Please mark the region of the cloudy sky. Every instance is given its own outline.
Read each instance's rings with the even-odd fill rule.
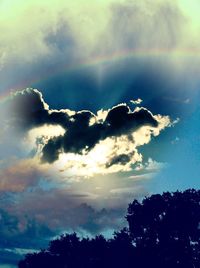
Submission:
[[[200,21],[199,17],[200,5],[199,0],[152,0],[86,0],[47,0],[0,0],[0,7],[0,144],[0,232],[1,236],[0,249],[1,256],[0,267],[13,267],[22,254],[45,246],[50,239],[64,232],[76,231],[81,235],[93,235],[102,233],[109,237],[113,232],[125,225],[124,217],[128,203],[134,199],[165,191],[183,190],[190,187],[199,189],[200,155],[199,151],[200,139],[200,56]]]

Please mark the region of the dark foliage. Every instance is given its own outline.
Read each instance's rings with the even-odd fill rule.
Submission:
[[[167,268],[171,267],[184,268],[200,268],[200,192],[192,189],[183,192],[165,193],[146,197],[141,203],[136,200],[128,206],[128,212],[126,217],[129,225],[129,229],[125,229],[115,233],[112,239],[107,240],[101,235],[92,239],[86,238],[81,239],[75,234],[67,234],[62,236],[58,239],[51,241],[47,250],[41,250],[39,253],[29,254],[19,264],[18,268],[42,268],[46,267],[51,268],[106,268],[110,267],[137,268],[149,267],[160,268]]]

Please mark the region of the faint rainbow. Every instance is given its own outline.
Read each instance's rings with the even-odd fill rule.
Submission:
[[[180,50],[172,49],[161,48],[159,49],[150,49],[146,50],[142,49],[132,50],[123,50],[112,53],[108,55],[101,55],[93,57],[88,60],[82,60],[73,64],[70,66],[67,64],[58,64],[53,67],[48,69],[44,74],[42,78],[34,77],[28,80],[24,80],[18,85],[11,89],[7,89],[3,94],[0,94],[0,102],[1,102],[10,96],[11,92],[15,92],[17,90],[22,89],[25,87],[29,87],[33,84],[39,83],[40,81],[44,81],[58,74],[66,73],[87,68],[98,66],[100,64],[107,64],[128,59],[137,58],[148,58],[152,57],[157,58],[168,57],[172,58],[199,57],[200,55],[200,49],[189,48]]]

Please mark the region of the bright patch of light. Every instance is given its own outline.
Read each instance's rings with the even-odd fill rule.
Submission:
[[[99,142],[88,154],[83,154],[65,153],[61,154],[58,161],[56,161],[55,165],[60,171],[64,172],[68,176],[77,176],[90,177],[96,174],[104,174],[113,173],[121,171],[131,171],[131,164],[142,161],[142,155],[138,153],[131,142],[127,136],[122,136],[117,138],[108,138]],[[126,163],[122,165],[120,162],[113,165],[108,165],[116,155],[120,155],[125,153],[130,155],[131,160]]]
[[[35,128],[30,130],[24,140],[25,145],[28,150],[35,148],[35,145],[39,146],[38,142],[39,143],[46,144],[48,140],[54,137],[62,136],[65,134],[65,130],[59,125],[43,125],[43,126]],[[41,142],[39,141],[41,138]]]

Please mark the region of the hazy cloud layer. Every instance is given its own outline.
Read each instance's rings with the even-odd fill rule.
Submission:
[[[76,0],[72,2],[60,1],[46,1],[32,0],[28,1],[22,0],[13,0],[12,5],[7,5],[5,0],[0,3],[2,37],[0,43],[0,77],[1,81],[0,90],[15,88],[26,87],[34,83],[65,71],[77,69],[81,66],[93,64],[107,60],[113,61],[125,57],[129,58],[131,53],[138,55],[142,57],[149,53],[154,53],[163,56],[164,60],[160,65],[168,64],[178,73],[181,68],[185,68],[188,57],[184,61],[176,56],[176,52],[185,55],[198,51],[199,43],[199,6],[198,1],[187,2],[179,0],[175,1],[157,0],[152,3],[145,0],[139,2],[134,0],[128,1],[109,0],[105,1],[89,1],[87,5],[83,5],[81,0]],[[100,64],[95,77],[100,80],[108,72]],[[199,61],[192,65],[193,73],[199,69]],[[32,14],[29,18],[27,24],[27,14]],[[167,64],[165,54],[169,56]]]
[[[23,255],[31,251],[34,249],[38,249],[47,246],[49,240],[55,235],[54,231],[50,230],[46,225],[39,224],[34,220],[23,215],[19,217],[11,213],[10,213],[3,209],[0,209],[0,234],[1,238],[0,245],[0,251],[1,255],[0,264],[2,268],[4,263],[9,265],[5,267],[16,267],[17,262],[21,259]]]
[[[29,159],[24,160],[14,161],[7,167],[1,168],[0,173],[0,192],[22,192],[28,188],[34,187],[34,186],[38,185],[39,181],[45,176],[45,174],[44,170],[40,169],[39,171],[38,166],[38,165]]]
[[[1,3],[2,17],[1,29],[3,33],[0,45],[2,67],[9,59],[16,60],[22,56],[23,61],[34,63],[41,58],[47,65],[52,66],[51,62],[63,62],[63,58],[69,62],[73,59],[90,57],[104,51],[104,53],[113,52],[121,50],[144,48],[165,48],[175,49],[186,48],[191,45],[192,38],[184,38],[185,34],[188,34],[190,28],[190,36],[197,37],[197,28],[199,21],[195,12],[190,8],[194,6],[198,7],[198,1],[192,1],[192,4],[188,4],[181,1],[171,1],[157,0],[152,3],[145,0],[140,2],[136,1],[121,1],[115,0],[90,2],[87,6],[83,5],[81,1],[77,0],[72,3],[60,1],[58,6],[57,1],[34,1],[14,0],[12,8]],[[27,27],[27,14],[32,11],[32,15],[29,19],[29,24]],[[15,19],[15,24],[8,20],[8,16]],[[12,44],[15,40],[15,50],[12,49]],[[193,42],[193,45],[197,45],[196,37]]]
[[[66,231],[76,231],[90,234],[100,233],[109,230],[119,229],[125,222],[122,215],[120,219],[120,213],[121,215],[125,214],[125,208],[120,207],[114,208],[100,209],[96,209],[91,205],[87,203],[90,198],[89,194],[80,194],[76,193],[72,194],[68,191],[59,189],[57,190],[45,191],[39,190],[29,196],[26,194],[23,198],[24,203],[17,204],[10,207],[13,209],[17,209],[17,216],[20,217],[24,214],[35,220],[42,225],[46,225],[52,230],[56,230],[61,232]]]

